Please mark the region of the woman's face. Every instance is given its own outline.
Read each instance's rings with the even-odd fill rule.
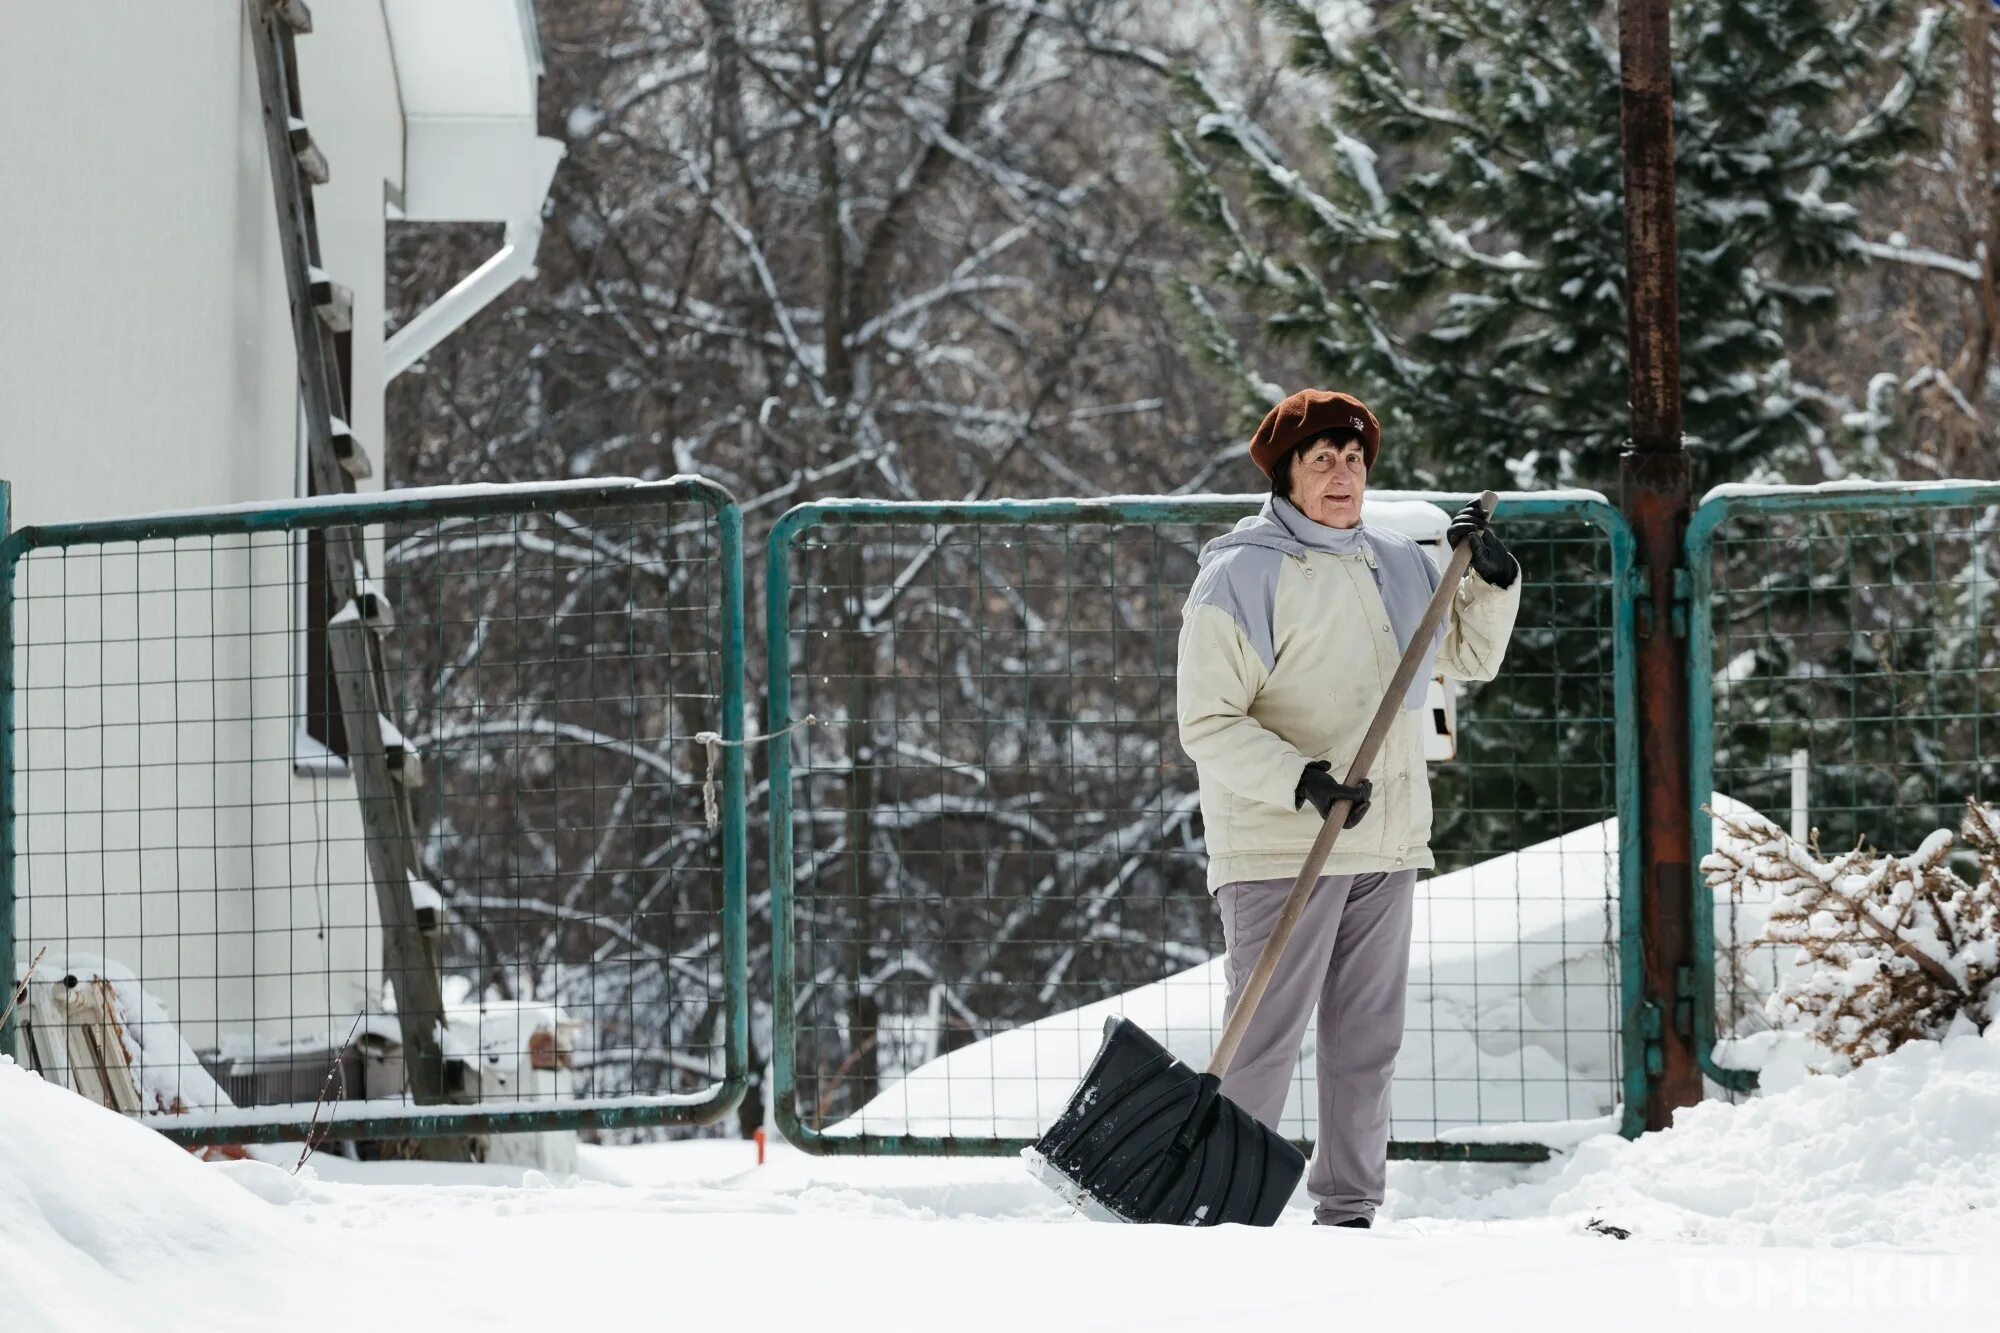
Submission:
[[[1359,526],[1367,472],[1364,449],[1359,440],[1340,444],[1322,442],[1310,445],[1292,461],[1289,499],[1305,516],[1327,527],[1344,528]]]

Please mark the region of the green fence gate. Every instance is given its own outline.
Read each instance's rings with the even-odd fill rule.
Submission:
[[[1189,1061],[1204,1063],[1223,1009],[1219,923],[1204,885],[1194,773],[1176,741],[1172,687],[1179,613],[1201,543],[1257,507],[1258,497],[971,503],[826,502],[796,507],[773,528],[767,550],[775,1115],[787,1138],[813,1152],[1010,1153],[1029,1142],[1061,1107],[1096,1048],[1104,1014],[1120,1007]],[[1435,766],[1437,873],[1419,887],[1407,1037],[1395,1082],[1392,1154],[1403,1157],[1531,1159],[1546,1155],[1547,1123],[1596,1119],[1631,1136],[1642,1128],[1647,1059],[1638,997],[1632,541],[1621,516],[1598,495],[1576,493],[1505,496],[1500,521],[1526,572],[1521,621],[1500,680],[1456,690],[1456,756]],[[1445,510],[1465,497],[1379,495],[1370,506],[1441,543]],[[1299,1139],[1311,1132],[1305,1090],[1295,1086],[1285,1124]]]
[[[42,957],[7,1046],[189,1144],[298,1138],[314,1123],[339,1138],[704,1123],[728,1112],[746,1087],[741,516],[726,491],[695,479],[673,481],[444,488],[21,529],[0,546],[0,954],[16,976]],[[319,534],[340,524],[365,527],[396,624],[380,641],[385,746],[407,763],[423,876],[410,890],[445,977],[452,1105],[412,1105],[404,1091],[395,1016],[380,986],[382,939],[326,656]]]
[[[1782,827],[1814,832],[1828,853],[1868,844],[1905,854],[1936,828],[1957,828],[1967,798],[2000,794],[2000,550],[2000,483],[1945,483],[1717,489],[1697,507],[1686,540],[1691,583],[1690,685],[1695,809],[1749,807]],[[1699,965],[1696,1043],[1713,1077],[1731,1092],[1747,1090],[1755,1079],[1726,1066],[1717,1045],[1766,1027],[1763,1005],[1795,950],[1758,942],[1769,902],[1716,897],[1697,893],[1695,953]],[[1697,814],[1697,857],[1713,850],[1714,823]]]

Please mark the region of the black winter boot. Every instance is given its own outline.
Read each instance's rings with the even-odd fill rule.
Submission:
[[[1367,1229],[1371,1228],[1371,1220],[1365,1216],[1346,1219],[1335,1223],[1325,1223],[1316,1218],[1313,1225],[1327,1225],[1350,1228]]]

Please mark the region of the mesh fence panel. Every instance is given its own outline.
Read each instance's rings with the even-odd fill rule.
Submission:
[[[1728,496],[1704,501],[1690,534],[1696,611],[1694,701],[1698,799],[1724,811],[1741,802],[1783,828],[1810,834],[1827,855],[1866,844],[1907,855],[1937,828],[1957,829],[1967,800],[2000,792],[2000,731],[1991,720],[1999,700],[2000,563],[1992,536],[2000,519],[2000,487],[1958,485],[1855,492],[1805,492]],[[1724,1039],[1765,1029],[1764,1004],[1797,950],[1760,943],[1770,898],[1726,895],[1706,899],[1717,956],[1714,1035]],[[1714,830],[1704,818],[1696,826],[1706,852]]]
[[[1201,545],[1255,505],[1230,501],[807,507],[774,533],[771,559],[773,726],[799,723],[774,782],[776,929],[792,937],[779,951],[778,1109],[794,1135],[823,1150],[1008,1151],[1040,1132],[1075,1088],[1108,1011],[1124,1011],[1190,1063],[1204,1064],[1223,1017],[1222,931],[1205,876],[1195,772],[1176,738],[1174,673],[1180,612]],[[1492,684],[1456,685],[1458,756],[1433,768],[1437,873],[1419,884],[1405,1043],[1396,1071],[1392,1133],[1404,1146],[1476,1127],[1611,1115],[1621,1088],[1615,620],[1620,587],[1606,509],[1510,502],[1501,526],[1527,571],[1522,610],[1507,667]],[[1282,1126],[1302,1140],[1313,1133],[1310,1036]]]
[[[443,1117],[411,1117],[393,1001],[382,984],[382,931],[330,669],[315,565],[325,512],[310,505],[256,518],[230,514],[177,523],[29,530],[12,571],[15,957],[16,975],[42,953],[15,1035],[23,1055],[167,1131],[188,1138],[281,1137],[317,1118],[417,1134],[450,1131]],[[505,1128],[611,1127],[706,1118],[733,1092],[729,1034],[741,1000],[740,930],[725,930],[731,874],[703,789],[724,776],[692,739],[740,709],[740,602],[711,489],[663,483],[362,504],[395,627],[377,638],[387,748],[414,752],[409,789],[423,885],[412,887],[445,983],[447,1083],[471,1111],[518,1113]]]

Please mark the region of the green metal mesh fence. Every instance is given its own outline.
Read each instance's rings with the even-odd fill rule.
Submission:
[[[2000,730],[1992,719],[2000,701],[2000,559],[1993,536],[2000,521],[2000,486],[1951,483],[1926,486],[1721,491],[1700,505],[1688,535],[1694,611],[1691,656],[1696,802],[1725,812],[1738,802],[1833,853],[1865,842],[1886,852],[1909,853],[1937,828],[1957,829],[1967,799],[2000,793]],[[1766,1028],[1764,1004],[1796,950],[1759,943],[1769,900],[1702,897],[1703,959],[1716,958],[1713,1023],[1704,1041],[1744,1036]],[[1705,855],[1714,840],[1710,820],[1697,818],[1698,848]]]
[[[696,733],[741,734],[741,600],[735,507],[713,486],[677,482],[431,492],[20,531],[6,546],[12,830],[0,911],[12,900],[13,974],[42,957],[13,1034],[20,1057],[188,1142],[293,1138],[315,1119],[337,1136],[627,1126],[713,1118],[741,1091],[743,1042],[741,747],[707,748]],[[410,887],[445,981],[448,1109],[410,1105],[392,996],[384,994],[379,918],[327,655],[316,533],[336,523],[366,523],[395,628],[378,638],[386,747],[405,756],[423,882]]]
[[[789,1137],[819,1151],[1009,1152],[1036,1136],[1072,1091],[1113,1007],[1129,1014],[1188,1061],[1204,1063],[1223,1010],[1219,919],[1206,888],[1195,775],[1177,740],[1173,694],[1179,615],[1201,544],[1255,507],[1255,500],[1223,499],[913,505],[841,502],[801,507],[773,531],[767,568],[772,729],[796,727],[772,753],[776,1112]],[[1455,756],[1434,766],[1436,875],[1419,884],[1406,1041],[1396,1069],[1392,1131],[1398,1155],[1535,1155],[1533,1123],[1615,1116],[1631,1076],[1621,950],[1637,942],[1622,920],[1619,809],[1632,750],[1617,702],[1629,687],[1628,538],[1619,517],[1598,499],[1508,499],[1499,522],[1527,572],[1522,612],[1506,670],[1490,685],[1455,685]],[[1298,1138],[1311,1136],[1310,1039],[1283,1123]],[[1442,545],[1443,510],[1409,500],[1380,510]]]

